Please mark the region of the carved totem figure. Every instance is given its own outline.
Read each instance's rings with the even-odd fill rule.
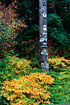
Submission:
[[[49,72],[48,58],[48,53],[47,40],[47,0],[39,0],[39,36],[40,48],[39,46],[40,54],[40,69],[42,69],[48,72]]]

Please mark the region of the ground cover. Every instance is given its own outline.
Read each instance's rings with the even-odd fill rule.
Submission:
[[[14,56],[8,56],[1,60],[0,61],[0,91],[1,89],[0,96],[0,101],[1,105],[25,105],[46,105],[51,104],[49,105],[64,104],[70,104],[70,76],[69,78],[70,72],[70,61],[65,59],[66,58],[60,57],[62,58],[57,57],[53,58],[49,58],[49,64],[50,72],[48,73],[36,67],[32,68],[30,64],[32,62],[22,58],[21,58]]]

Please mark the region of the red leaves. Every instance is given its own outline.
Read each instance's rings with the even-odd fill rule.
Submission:
[[[18,14],[16,14],[16,10],[14,8],[18,9],[17,8],[17,5],[15,5],[16,0],[14,0],[14,3],[13,1],[11,5],[8,5],[8,7],[5,7],[5,5],[1,5],[1,1],[0,4],[0,13],[1,27],[2,27],[1,30],[2,37],[6,38],[5,39],[5,40],[4,44],[3,42],[1,43],[5,45],[5,47],[3,46],[5,50],[8,49],[6,50],[11,50],[9,49],[13,47],[14,49],[15,43],[14,39],[16,38],[17,34],[16,35],[15,31],[20,30],[20,32],[22,32],[25,26],[26,26],[23,19],[23,21],[18,20],[17,18]],[[22,30],[21,28],[22,26]]]

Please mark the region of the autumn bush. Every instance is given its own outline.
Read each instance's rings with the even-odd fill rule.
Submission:
[[[32,67],[31,65],[31,61],[25,60],[27,59],[17,57],[18,55],[18,54],[15,56],[11,56],[9,55],[0,61],[2,62],[0,66],[0,85],[1,83],[0,90],[1,90],[0,95],[0,102],[4,104],[10,105],[14,104],[15,105],[20,104],[18,105],[23,105],[23,101],[25,105],[31,104],[32,105],[40,104],[38,105],[45,104],[53,104],[70,103],[70,98],[69,92],[70,92],[69,88],[70,80],[69,76],[70,74],[69,65],[70,67],[70,61],[65,59],[66,58],[60,57],[62,58],[57,57],[53,58],[49,58],[49,65],[50,69],[49,73],[46,72],[37,68],[38,67]],[[46,93],[46,97],[45,95]]]
[[[22,59],[17,57],[15,57],[19,55],[17,54],[14,56],[10,56],[9,54],[11,53],[8,54],[5,50],[4,53],[5,58],[4,59],[0,59],[0,92],[1,90],[2,83],[6,83],[4,82],[9,81],[15,79],[19,79],[19,76],[26,75],[24,74],[29,74],[30,69],[31,71],[30,61],[26,60],[27,59]],[[2,104],[2,100],[1,93],[0,94],[0,104]]]
[[[15,1],[13,2],[11,2],[13,3],[7,6],[9,7],[5,7],[5,5],[1,5],[1,1],[0,4],[0,32],[1,30],[0,35],[0,52],[1,54],[1,50],[5,49],[3,50],[8,51],[11,49],[15,49],[15,46],[17,43],[15,40],[19,32],[20,29],[20,32],[24,29],[25,25],[24,21],[25,20],[21,21],[18,19],[17,18],[18,14],[16,14],[16,10],[13,8],[17,8],[17,5],[15,5]],[[22,30],[21,28],[22,26]]]
[[[17,77],[17,78],[21,75],[30,74],[28,73],[35,72],[39,72],[42,70],[39,70],[39,62],[35,59],[30,61],[25,59],[26,58],[22,58],[16,57],[19,55],[17,54],[13,56],[11,56],[9,55],[5,57],[6,58],[2,60],[0,66],[0,70],[1,68],[0,73],[1,77],[1,81],[9,80],[15,78],[13,77]],[[52,69],[54,71],[59,72],[63,72],[69,70],[70,70],[70,60],[68,60],[63,57],[59,58],[61,57],[56,57],[54,58],[49,58],[48,63],[49,61],[49,69],[51,70]]]
[[[60,71],[57,69],[61,69],[60,70],[65,68],[66,69],[70,69],[70,60],[66,59],[63,57],[55,56],[57,57],[49,57],[48,61],[49,65],[49,69]],[[31,59],[31,63],[29,64],[33,67],[32,68],[36,67],[39,68],[39,53],[36,53],[34,57]]]
[[[48,63],[49,61],[49,68],[50,70],[48,74],[52,76],[54,79],[54,80],[53,84],[49,85],[50,88],[48,88],[48,92],[49,90],[51,94],[50,95],[50,102],[51,104],[49,105],[62,104],[70,104],[70,87],[69,89],[70,85],[70,60],[68,60],[63,57],[52,57],[54,58],[49,58]]]
[[[50,104],[49,97],[50,99],[50,92],[46,90],[48,89],[46,88],[50,88],[48,87],[48,83],[49,85],[53,83],[54,80],[55,79],[50,76],[52,75],[46,75],[46,73],[42,73],[36,72],[38,73],[33,73],[29,74],[29,77],[28,75],[22,76],[21,75],[19,79],[14,79],[9,82],[7,82],[3,83],[1,95],[2,96],[4,97],[3,102],[4,103],[6,103],[8,101],[9,104],[11,105],[15,104],[13,105],[19,105],[17,104],[21,105],[25,104],[26,105],[34,105],[38,104],[37,105],[41,103],[42,104],[46,104],[44,103],[49,104]]]
[[[32,68],[30,65],[30,61],[26,60],[27,59],[22,59],[15,56],[11,56],[13,57],[9,56],[5,58],[4,61],[2,59],[2,63],[0,67],[2,69],[0,71],[1,81],[8,81],[14,78],[18,78],[20,75],[24,75],[28,73],[29,73],[29,72]],[[5,74],[5,75],[4,76],[4,74]]]
[[[58,68],[62,69],[63,68],[70,69],[70,60],[68,60],[63,57],[55,57],[53,58],[49,58],[49,61],[48,59],[50,69],[58,69]]]

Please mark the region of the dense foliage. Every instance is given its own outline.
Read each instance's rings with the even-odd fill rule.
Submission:
[[[70,32],[68,28],[69,28],[69,18],[70,14],[69,7],[69,1],[60,0],[60,1],[57,0],[54,2],[55,4],[56,13],[53,12],[52,4],[51,0],[48,0],[48,22],[47,20],[48,24],[48,38],[49,44],[48,42],[48,47],[53,46],[54,46],[53,49],[52,53],[55,50],[59,51],[55,54],[54,55],[64,56],[67,57],[65,58],[70,57],[69,52],[70,54],[70,49],[69,51],[70,45],[70,40],[69,42],[70,36]],[[21,0],[18,2],[18,6],[17,13],[19,13],[19,17],[21,17],[21,19],[24,19],[28,27],[23,31],[22,30],[21,36],[19,36],[17,37],[21,40],[17,41],[19,42],[17,46],[15,47],[19,46],[20,49],[21,47],[21,51],[25,54],[22,55],[25,56],[29,54],[29,56],[34,56],[34,53],[37,52],[36,48],[39,49],[39,43],[38,45],[39,38],[38,40],[39,32],[39,27],[38,29],[39,23],[39,5],[38,7],[39,3],[38,0],[27,0],[27,3],[25,0]],[[26,46],[25,50],[27,47],[28,51],[24,52],[23,47]],[[34,47],[32,51],[32,46],[33,46],[36,45],[35,50]],[[19,53],[22,53],[17,51],[19,51],[19,49],[18,48],[15,50]],[[31,41],[28,40],[32,39],[31,40]],[[27,40],[27,42],[24,41]],[[31,47],[31,51],[30,48],[30,46]],[[23,15],[22,13],[23,10]],[[33,39],[33,43],[32,41]],[[23,45],[22,43],[23,41]],[[22,44],[22,48],[21,46]],[[30,45],[31,43],[31,46]],[[31,54],[33,55],[30,55]]]
[[[7,99],[8,100],[10,104],[11,105],[16,104],[14,105],[21,104],[29,105],[31,104],[35,105],[41,103],[50,103],[48,99],[49,98],[50,98],[49,94],[51,93],[47,91],[48,86],[46,85],[48,84],[52,84],[54,79],[54,77],[53,79],[50,75],[46,75],[46,73],[42,73],[36,72],[38,73],[33,73],[29,74],[29,77],[28,75],[22,76],[18,79],[13,80],[9,82],[5,82],[5,84],[3,84],[1,96],[3,96],[5,99],[5,101],[3,100],[5,103]],[[46,84],[43,86],[41,85]]]
[[[21,1],[16,0],[10,0],[8,3],[7,0],[4,1],[2,0],[3,5],[4,3],[6,4],[6,8],[10,8],[8,7],[10,3],[13,4],[13,9],[15,10],[19,20],[18,24],[20,25],[20,30],[22,30],[20,33],[20,31],[16,34],[18,34],[15,40],[16,41],[11,44],[16,43],[12,48],[15,47],[15,53],[19,53],[20,58],[21,57],[24,56],[24,57],[29,55],[28,59],[29,58],[31,59],[32,56],[34,56],[34,54],[38,52],[39,46],[39,42],[38,44],[39,38],[38,39],[39,35],[39,26],[38,28],[39,24],[39,1],[37,0],[19,0]],[[70,4],[69,0],[63,1],[65,0],[59,0],[61,1],[55,0],[48,0],[47,3],[48,1],[47,7],[48,5],[48,22],[47,20],[48,24],[48,43],[49,55],[50,57],[50,52],[53,56],[53,53],[51,53],[50,48],[51,45],[52,51],[53,49],[54,55],[64,56],[68,59],[70,56],[70,48],[69,50],[70,46],[70,43],[69,38],[70,40],[69,22],[70,12],[69,10]],[[27,26],[24,30],[20,21],[25,21],[25,23]],[[8,36],[8,33],[5,34],[7,34],[6,37]],[[52,6],[55,5],[55,7]],[[10,43],[9,40],[8,43]],[[6,43],[5,45],[7,46]],[[12,2],[14,1],[14,3]],[[57,12],[54,12],[55,11]],[[12,15],[12,12],[11,13]],[[1,26],[2,28],[2,25]]]
[[[11,49],[15,49],[15,45],[17,44],[15,41],[15,39],[19,31],[21,31],[21,27],[24,28],[25,26],[24,20],[22,21],[18,20],[17,18],[18,14],[16,14],[14,7],[17,8],[17,4],[15,7],[14,3],[16,2],[13,2],[12,4],[7,7],[6,8],[4,4],[4,7],[1,3],[0,6],[1,10],[0,15],[0,52],[2,50],[9,51]]]
[[[61,57],[62,58],[55,57],[57,58],[49,58],[49,62],[50,72],[48,73],[44,71],[37,68],[36,65],[33,69],[30,65],[30,61],[27,60],[23,58],[23,59],[16,57],[17,55],[15,56],[8,56],[4,58],[6,59],[0,60],[1,65],[0,68],[0,75],[1,79],[0,80],[1,85],[0,89],[2,89],[0,93],[0,103],[8,105],[10,104],[10,105],[14,104],[15,105],[21,104],[20,105],[26,104],[24,105],[33,105],[40,104],[38,105],[45,104],[57,104],[66,103],[70,103],[70,91],[69,87],[70,79],[69,77],[70,73],[70,69],[69,64],[70,66],[70,60],[67,60]]]
[[[69,28],[70,22],[70,0],[47,0],[48,18],[47,17],[48,29],[48,48],[49,60],[48,58],[49,66],[49,74],[45,71],[39,69],[39,1],[37,0],[0,0],[0,105],[43,105],[70,104],[70,53],[70,26]]]

